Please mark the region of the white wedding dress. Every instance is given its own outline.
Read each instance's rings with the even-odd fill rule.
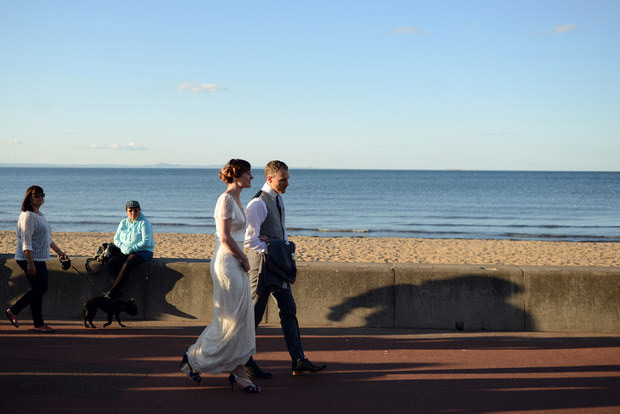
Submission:
[[[213,321],[204,330],[196,342],[187,352],[189,363],[193,369],[201,373],[216,374],[232,371],[235,367],[245,364],[255,352],[255,339],[254,310],[247,273],[243,271],[239,260],[233,256],[220,242],[220,235],[223,230],[219,228],[219,217],[232,218],[231,234],[242,250],[245,233],[246,220],[243,212],[231,195],[224,193],[218,199],[214,214],[216,221],[216,244],[210,267],[213,284]]]

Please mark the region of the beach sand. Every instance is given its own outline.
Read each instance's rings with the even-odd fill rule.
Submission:
[[[356,237],[344,237],[340,238],[326,237],[297,236],[290,239],[297,244],[297,261],[302,262],[398,263],[438,264],[450,264],[538,266],[593,266],[616,267],[620,266],[620,243],[562,242],[493,240],[388,238]],[[155,233],[155,258],[188,259],[210,259],[214,248],[214,238],[213,234]],[[112,242],[114,233],[54,232],[53,237],[56,243],[71,256],[93,256],[100,243]],[[15,231],[0,231],[0,254],[15,254],[16,236]]]

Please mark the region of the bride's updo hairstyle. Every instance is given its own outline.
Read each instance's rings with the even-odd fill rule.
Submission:
[[[250,163],[244,160],[240,159],[231,159],[224,167],[219,170],[219,177],[224,183],[231,184],[235,178],[239,178],[243,174],[250,171],[251,167]]]

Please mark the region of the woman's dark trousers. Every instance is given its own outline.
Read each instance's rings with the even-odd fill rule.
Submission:
[[[42,310],[43,295],[48,289],[48,273],[45,261],[34,261],[36,272],[34,276],[29,276],[27,269],[27,261],[18,260],[17,263],[23,269],[30,284],[31,290],[25,293],[10,309],[15,315],[19,314],[21,310],[30,305],[31,309],[34,326],[36,328],[44,325]]]

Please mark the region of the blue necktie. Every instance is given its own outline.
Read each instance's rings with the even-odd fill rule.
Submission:
[[[278,193],[276,196],[276,203],[278,210],[280,214],[280,218],[282,215],[282,211],[280,203],[280,198]]]

